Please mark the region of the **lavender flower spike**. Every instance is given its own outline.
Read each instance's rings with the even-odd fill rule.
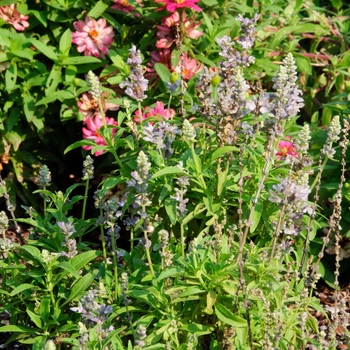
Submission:
[[[144,100],[148,96],[143,93],[148,89],[148,80],[144,78],[144,71],[141,65],[142,62],[140,50],[136,50],[136,46],[132,46],[132,47],[129,51],[130,53],[128,58],[127,63],[130,66],[131,70],[130,76],[123,82],[118,85],[122,88],[126,87],[125,93],[135,100],[140,101]]]

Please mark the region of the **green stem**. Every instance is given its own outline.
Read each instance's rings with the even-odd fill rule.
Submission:
[[[106,244],[105,239],[104,228],[102,224],[100,224],[100,229],[102,245],[102,248],[104,260],[104,276],[105,274],[108,266],[107,265],[107,257]],[[100,208],[100,209],[100,215],[102,218],[103,214],[102,208]]]
[[[324,159],[319,171],[318,172],[311,186],[310,187],[311,192],[316,185],[318,181],[320,176],[321,176],[324,169],[329,159],[326,155],[326,157]]]
[[[114,282],[115,290],[115,298],[117,301],[118,295],[118,272],[117,259],[117,255],[116,257],[117,252],[116,237],[114,231],[114,226],[111,230],[112,234],[111,232],[112,250],[113,262],[114,270],[114,274],[115,284]]]
[[[147,259],[151,272],[152,275],[156,274],[154,273],[153,264],[151,259],[150,252],[149,248],[146,246],[145,248]],[[145,242],[147,243],[149,241],[148,237],[147,232],[148,231],[144,230],[144,234]]]
[[[181,247],[182,256],[184,259],[185,255],[185,244],[184,229],[183,220],[181,220],[180,223],[180,231]]]
[[[86,206],[87,202],[88,194],[89,183],[89,179],[86,180],[84,195],[83,203],[82,214],[82,221],[86,220],[85,219]],[[79,235],[79,243],[81,243],[82,239],[82,235]]]

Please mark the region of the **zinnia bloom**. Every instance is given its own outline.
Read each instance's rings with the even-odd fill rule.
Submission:
[[[155,63],[161,63],[165,65],[168,69],[170,72],[171,70],[171,50],[169,49],[162,49],[164,50],[152,51],[151,54],[151,60],[152,61],[147,64],[145,77],[150,80],[153,77],[157,77],[158,75],[154,67]]]
[[[188,58],[187,54],[185,51],[184,56],[183,74],[185,80],[189,80],[191,78],[197,73],[203,69],[203,64],[201,63],[197,64],[197,61],[194,59]],[[182,58],[180,57],[177,67],[173,68],[173,70],[177,73],[181,74],[181,62]]]
[[[171,119],[175,116],[176,112],[172,109],[168,109],[164,108],[164,104],[162,102],[158,101],[157,101],[155,106],[154,108],[150,108],[147,113],[146,111],[148,107],[145,108],[141,117],[141,121],[151,117],[161,119],[159,120],[166,119],[164,120]],[[139,123],[140,123],[140,113],[137,109],[135,112],[134,120]]]
[[[19,13],[17,9],[15,4],[10,4],[12,5],[4,6],[0,6],[0,18],[12,25],[17,31],[22,31],[29,26],[29,23],[27,22],[28,16],[23,15]]]
[[[121,11],[125,13],[129,13],[137,9],[126,0],[114,0],[114,5],[111,6],[112,9],[115,9]],[[136,0],[136,1],[141,7],[142,0]],[[140,15],[138,12],[134,15],[137,17],[141,16]]]
[[[186,13],[184,11],[182,16],[182,20],[180,22],[180,16],[178,12],[176,12],[162,19],[162,25],[157,26],[158,31],[156,36],[160,39],[156,43],[156,48],[170,48],[175,41],[176,43],[177,27],[179,27],[181,31],[181,37],[187,37],[192,39],[196,39],[200,37],[203,33],[195,29],[200,26],[201,22],[195,24],[195,15],[191,19],[186,17]]]
[[[282,140],[279,142],[278,149],[279,149],[278,152],[276,152],[277,159],[280,160],[285,159],[288,157],[297,157],[298,155],[298,154],[295,150],[295,148],[292,142]]]
[[[94,99],[91,93],[84,93],[81,97],[77,104],[80,112],[84,115],[84,119],[91,118],[95,116],[101,117],[98,101]],[[102,106],[105,113],[108,110],[118,110],[119,108],[118,104],[108,103],[104,101],[104,97],[105,93],[102,93],[101,99],[102,101]]]
[[[99,130],[104,126],[102,118],[98,117],[93,117],[95,118],[89,118],[85,120],[84,121],[86,127],[82,127],[83,138],[88,139],[94,140],[97,145],[106,145],[106,141],[105,140],[99,132]],[[117,126],[118,125],[116,121],[112,118],[110,118],[106,116],[105,118],[107,125],[113,125]],[[94,153],[95,156],[98,156],[104,153],[104,150],[99,150]],[[86,150],[90,150],[94,147],[92,146],[81,146]],[[116,131],[116,129],[112,129],[112,134],[115,135]]]
[[[179,8],[191,8],[194,10],[198,11],[202,11],[202,9],[195,4],[200,1],[198,0],[155,0],[155,3],[164,3],[165,5],[159,8],[158,9],[158,10],[162,10],[166,8],[168,12],[174,12]]]
[[[85,21],[80,20],[73,23],[74,27],[77,31],[77,32],[72,33],[72,42],[77,44],[77,48],[78,52],[84,52],[84,55],[87,56],[104,57],[108,53],[108,49],[112,43],[114,35],[113,28],[110,26],[107,27],[107,23],[105,19],[102,18],[97,21],[86,15]]]

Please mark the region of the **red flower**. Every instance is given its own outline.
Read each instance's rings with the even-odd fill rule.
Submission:
[[[162,102],[158,101],[157,101],[155,106],[154,108],[150,108],[148,112],[144,112],[149,108],[146,107],[143,112],[141,119],[142,120],[144,120],[151,117],[155,117],[159,119],[172,119],[175,115],[176,111],[172,109],[168,109],[164,108],[164,104]],[[140,123],[140,114],[138,110],[135,113],[134,120],[139,123]]]
[[[202,11],[202,9],[195,4],[200,1],[198,0],[155,0],[156,3],[164,3],[165,5],[159,8],[158,9],[158,10],[162,10],[166,8],[169,12],[175,12],[177,9],[182,8],[191,8],[194,10],[198,11]]]
[[[197,61],[194,59],[188,58],[186,51],[184,54],[183,74],[185,80],[189,80],[191,78],[197,73],[203,69],[203,64],[201,63],[197,64]],[[178,64],[177,67],[173,68],[173,70],[177,73],[181,74],[181,61],[182,59],[181,56]]]
[[[162,50],[156,51],[152,51],[151,54],[151,62],[148,63],[146,68],[147,74],[146,72],[145,76],[147,79],[151,79],[153,77],[157,77],[158,75],[154,67],[155,63],[161,63],[165,65],[169,70],[170,72],[171,68],[171,53],[170,49],[164,49]]]
[[[111,8],[127,13],[133,12],[136,8],[130,4],[127,0],[114,0],[114,5],[111,6]],[[136,1],[140,6],[144,6],[140,3],[142,3],[142,0],[136,0]],[[139,13],[135,13],[134,16],[139,17],[140,17],[140,15]]]
[[[192,39],[196,39],[200,37],[203,33],[195,29],[200,26],[201,22],[195,24],[195,15],[191,19],[186,17],[186,13],[184,11],[182,16],[182,20],[180,22],[180,16],[178,12],[176,12],[162,19],[162,25],[157,26],[158,31],[156,36],[160,39],[156,42],[156,48],[170,48],[176,41],[177,26],[180,28],[182,37],[187,37]]]
[[[85,139],[89,139],[94,140],[97,145],[106,145],[106,141],[105,140],[99,132],[99,131],[103,126],[103,122],[102,118],[96,116],[93,118],[88,118],[84,121],[85,127],[82,128],[83,136]],[[113,125],[117,126],[118,125],[116,121],[112,118],[110,118],[106,116],[105,118],[107,125]],[[98,156],[104,153],[104,150],[99,150],[94,153],[95,156]],[[86,150],[90,150],[94,147],[92,146],[81,146]],[[116,131],[116,129],[112,129],[112,134],[115,135]]]
[[[288,156],[293,157],[297,157],[298,155],[298,153],[296,152],[292,142],[281,140],[279,143],[278,148],[279,150],[276,154],[278,160],[286,159]]]

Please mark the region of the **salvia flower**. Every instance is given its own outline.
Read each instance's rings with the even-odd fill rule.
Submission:
[[[136,334],[137,338],[135,341],[136,345],[137,345],[141,348],[145,346],[146,345],[145,340],[145,339],[147,335],[146,331],[147,331],[146,327],[139,325],[136,330]]]
[[[96,99],[100,98],[102,91],[100,88],[100,82],[98,77],[90,70],[87,74],[86,79],[87,84],[90,90],[91,95]],[[93,102],[96,103],[96,101]]]
[[[300,131],[295,141],[295,145],[298,151],[302,152],[306,152],[309,148],[309,141],[311,138],[309,125],[306,122],[303,127]]]
[[[6,230],[8,228],[9,220],[5,212],[3,211],[1,211],[0,214],[0,229],[2,230]]]
[[[0,6],[0,18],[1,18],[6,22],[12,25],[17,31],[21,31],[25,30],[25,28],[29,27],[28,18],[30,17],[20,14],[17,9],[15,4],[10,4],[12,5],[4,6]]]
[[[128,78],[123,82],[118,85],[122,88],[126,87],[125,93],[135,100],[141,101],[148,97],[145,94],[145,92],[148,88],[148,80],[144,78],[144,73],[143,69],[141,65],[142,61],[140,50],[136,50],[136,46],[132,46],[132,47],[129,51],[130,53],[127,62],[131,69],[131,72]]]
[[[276,203],[282,208],[284,208],[284,218],[281,230],[287,235],[298,235],[302,228],[302,219],[306,213],[312,214],[312,209],[308,202],[308,196],[311,191],[309,185],[305,183],[301,184],[291,178],[287,177],[281,180],[278,184],[271,186],[269,201]]]
[[[74,225],[70,222],[58,222],[57,225],[60,229],[61,233],[63,234],[65,238],[65,242],[62,242],[62,246],[66,247],[68,250],[68,252],[62,252],[61,255],[68,258],[71,258],[78,254],[78,252],[76,246],[76,240],[71,238],[71,237],[76,231]]]
[[[183,137],[186,141],[195,142],[196,140],[196,133],[195,129],[191,123],[186,119],[185,119],[183,123],[182,135]]]
[[[93,160],[90,156],[91,155],[87,155],[87,156],[83,163],[83,175],[82,180],[84,180],[84,181],[93,179],[94,175],[94,171]]]
[[[128,186],[130,187],[134,187],[138,193],[146,193],[147,191],[148,185],[148,181],[150,177],[149,170],[150,172],[151,164],[146,155],[143,151],[140,151],[140,152],[137,158],[137,168],[135,171],[131,172],[132,179],[127,182]]]
[[[51,173],[49,169],[46,165],[43,165],[40,170],[39,172],[38,179],[38,184],[39,186],[44,188],[50,185],[51,181]]]
[[[272,80],[274,83],[273,87],[276,91],[274,100],[272,106],[273,107],[272,114],[276,117],[282,119],[289,119],[292,117],[296,116],[300,109],[300,108],[304,106],[303,100],[300,96],[302,95],[302,91],[297,87],[296,83],[297,79],[297,75],[295,61],[292,54],[290,52],[283,61],[283,63]]]
[[[93,19],[86,15],[85,21],[80,20],[73,23],[74,27],[77,31],[72,33],[72,42],[78,46],[77,48],[78,52],[84,52],[85,56],[105,57],[108,52],[108,50],[113,41],[114,34],[112,26],[107,26],[106,20],[102,18],[98,20]]]
[[[244,35],[240,37],[237,41],[242,47],[243,49],[247,49],[253,47],[254,43],[256,30],[255,25],[258,20],[261,16],[259,14],[255,14],[253,18],[253,19],[244,18],[240,13],[236,18],[237,21],[241,22],[241,28],[244,34]]]
[[[195,4],[201,0],[155,0],[156,3],[161,3],[165,4],[165,5],[157,9],[161,10],[165,9],[170,12],[175,12],[177,9],[182,8],[190,8],[197,11],[203,11],[200,7]]]

